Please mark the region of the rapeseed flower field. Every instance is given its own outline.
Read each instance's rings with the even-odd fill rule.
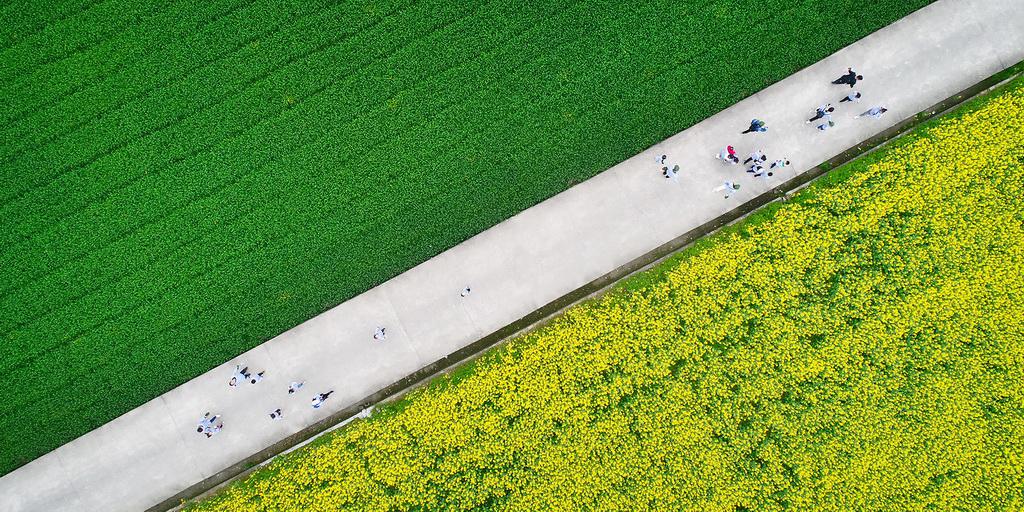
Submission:
[[[190,511],[439,510],[1019,510],[1024,508],[1024,181],[1024,87],[1021,82],[978,107],[928,127],[807,190],[776,209],[706,241],[598,299],[573,308],[551,323],[485,356],[456,377],[445,377],[366,421],[358,422],[276,462]]]

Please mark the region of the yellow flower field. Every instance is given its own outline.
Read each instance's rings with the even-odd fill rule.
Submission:
[[[816,186],[771,213],[715,237],[602,298],[572,309],[550,324],[488,355],[457,378],[440,381],[367,421],[357,422],[269,466],[191,510],[598,510],[1024,510],[1024,162],[1024,87],[1018,84],[974,109],[943,121],[858,164],[834,185]]]

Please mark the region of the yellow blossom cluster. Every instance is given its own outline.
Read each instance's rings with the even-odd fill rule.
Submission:
[[[358,422],[277,462],[190,510],[212,511],[294,510],[709,510],[1024,510],[1024,183],[1024,88],[1018,84],[969,110],[922,129],[846,170],[843,179],[812,187],[778,209],[722,234],[597,300],[575,307],[548,325],[489,354],[458,376],[443,378],[369,420]]]

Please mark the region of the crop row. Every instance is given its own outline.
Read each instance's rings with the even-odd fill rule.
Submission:
[[[846,169],[776,209],[760,213],[594,301],[572,308],[558,319],[390,406],[283,458],[188,511],[279,510],[745,510],[1016,509],[1021,505],[1024,434],[1024,290],[1019,281],[1024,263],[1024,80],[1015,86]]]
[[[25,73],[51,73],[52,64],[101,60],[105,51],[121,64],[95,71],[95,83],[75,74],[69,87],[32,101],[45,107],[22,115],[4,129],[0,251],[0,370],[10,377],[0,382],[0,472],[15,466],[351,296],[588,177],[926,2],[877,2],[853,9],[854,2],[763,2],[720,0],[710,6],[666,1],[640,7],[598,2],[448,2],[425,0],[383,4],[364,2],[314,10],[319,4],[275,8],[274,3],[207,5],[188,16],[190,25],[151,24],[190,4],[173,2],[137,19],[147,33],[139,44],[163,43],[121,59],[128,36],[103,28],[99,40],[72,28],[75,52],[47,65],[31,59],[20,64]],[[74,389],[78,410],[67,411],[46,398]],[[747,24],[730,23],[727,12],[756,13]],[[50,32],[82,20],[74,15],[45,29]],[[759,34],[761,45],[749,48],[750,34]]]

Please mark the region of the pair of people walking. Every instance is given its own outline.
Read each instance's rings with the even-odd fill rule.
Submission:
[[[236,365],[235,371],[228,383],[230,387],[236,387],[239,383],[247,381],[251,384],[255,384],[263,380],[263,376],[266,371],[261,371],[255,374],[250,373],[247,366],[243,367],[242,365]]]
[[[220,422],[220,415],[213,415],[212,417],[210,412],[206,412],[203,417],[199,418],[197,432],[203,434],[208,438],[210,438],[214,435],[220,432],[223,427],[223,422]]]

